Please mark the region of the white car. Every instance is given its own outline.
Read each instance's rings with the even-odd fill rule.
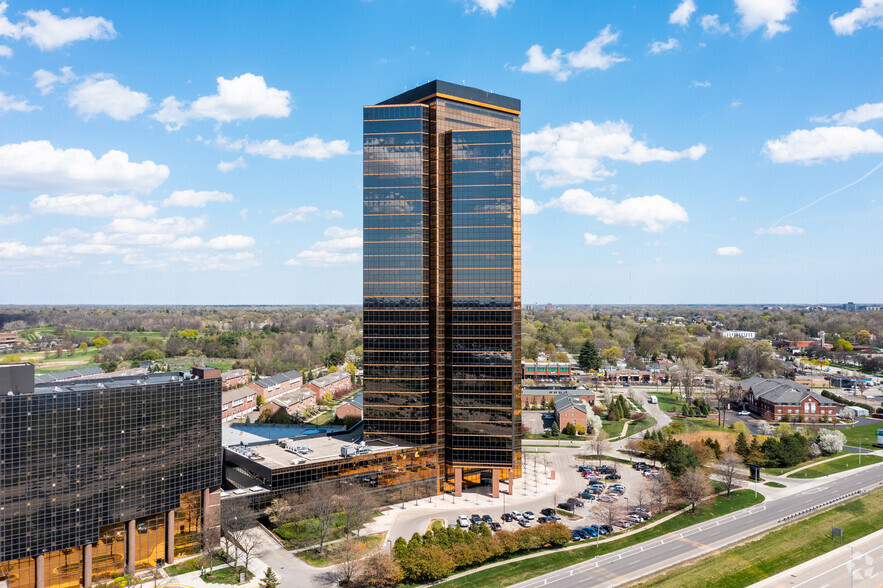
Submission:
[[[462,528],[469,528],[470,524],[470,522],[468,518],[464,515],[460,515],[457,520],[458,525]]]
[[[736,413],[740,416],[750,416],[750,412],[748,411],[743,410]]]
[[[523,517],[523,514],[519,511],[512,510],[510,514],[516,519],[519,519]]]

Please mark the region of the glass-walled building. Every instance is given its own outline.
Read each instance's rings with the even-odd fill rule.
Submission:
[[[0,397],[0,584],[13,588],[76,587],[109,580],[174,561],[175,556],[199,551],[201,530],[219,535],[219,491],[222,465],[220,421],[221,387],[220,370],[195,367],[191,373],[159,373],[133,377],[51,383],[34,386],[32,364],[0,364],[0,369],[27,373],[29,378],[16,378],[20,384]]]
[[[492,483],[520,476],[521,283],[520,268],[520,100],[436,80],[364,110],[364,417],[366,438],[423,445],[438,453],[440,487],[459,491],[462,484]]]

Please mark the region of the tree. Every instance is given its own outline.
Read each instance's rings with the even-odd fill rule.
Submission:
[[[661,471],[658,475],[650,478],[649,489],[650,494],[657,506],[657,510],[662,510],[669,501],[673,494],[674,485],[668,471]]]
[[[220,521],[222,532],[226,545],[226,550],[229,554],[231,541],[236,549],[236,558],[238,563],[238,555],[240,550],[244,552],[248,542],[245,538],[249,535],[248,531],[257,523],[257,513],[247,504],[241,500],[234,500],[222,502]],[[255,546],[249,545],[251,551],[253,552]]]
[[[601,417],[597,414],[593,414],[588,417],[588,424],[587,433],[590,432],[595,434],[602,430],[602,421]]]
[[[576,428],[574,424],[575,423],[569,422],[565,427],[563,431],[564,434],[570,436],[575,436],[576,434]]]
[[[7,355],[0,360],[0,363],[18,363],[22,362],[22,358],[20,356],[14,355]]]
[[[582,345],[578,359],[578,365],[584,370],[598,370],[601,365],[601,358],[594,344],[591,340],[587,339]]]
[[[602,358],[609,364],[613,364],[623,356],[623,350],[618,346],[612,346],[603,350],[601,353]]]
[[[163,358],[164,356],[162,352],[156,349],[150,349],[143,351],[139,356],[140,361],[155,361]]]
[[[673,478],[679,479],[682,474],[689,469],[693,468],[697,468],[701,465],[700,461],[690,447],[680,441],[676,441],[673,449],[666,460],[666,466],[667,470]]]
[[[853,351],[853,347],[851,343],[842,338],[840,338],[835,342],[834,347],[834,351],[839,351],[846,352]]]
[[[711,494],[713,490],[707,476],[703,470],[697,467],[691,467],[686,469],[678,479],[678,487],[680,495],[691,504],[691,513],[695,513],[697,503]]]
[[[623,511],[619,503],[610,501],[612,502],[603,502],[598,504],[598,515],[603,524],[613,526],[622,516]]]
[[[359,585],[368,586],[372,588],[392,588],[401,582],[403,577],[401,568],[394,557],[388,554],[378,553],[368,558],[359,575],[357,580]]]
[[[362,542],[354,537],[347,535],[342,542],[335,544],[337,556],[341,561],[338,567],[338,570],[341,577],[341,583],[347,585],[352,582],[357,575],[360,567],[360,558],[362,554],[363,546]]]
[[[739,467],[743,464],[743,460],[738,454],[731,452],[727,452],[722,456],[718,462],[718,466],[715,475],[726,487],[727,495],[729,499],[732,488],[736,486],[736,473]]]
[[[688,403],[692,403],[693,399],[693,382],[694,378],[699,372],[699,368],[695,360],[689,358],[681,360],[680,364],[682,373],[681,377],[684,388],[685,397]]]
[[[259,588],[278,588],[279,584],[279,580],[272,568],[267,567],[264,577],[260,580],[259,584]]]
[[[822,453],[827,454],[832,454],[840,452],[843,448],[846,438],[842,432],[835,430],[821,429],[818,434],[817,444]]]
[[[854,420],[856,417],[856,412],[853,408],[849,407],[844,407],[841,411],[841,417],[845,420]]]
[[[105,346],[110,344],[110,342],[107,338],[103,336],[99,336],[92,340],[92,345],[99,349]]]
[[[326,485],[315,483],[307,487],[302,495],[302,499],[311,518],[316,519],[318,527],[319,552],[323,552],[325,542],[336,521],[339,510],[338,504],[339,498],[336,492],[330,492]]]
[[[855,341],[860,345],[871,345],[871,333],[865,329],[860,329],[856,334]]]
[[[335,365],[331,365],[328,369],[328,373],[334,373],[339,371],[339,368]]]
[[[594,455],[600,464],[602,457],[609,449],[608,435],[603,429],[599,429],[592,440],[590,441],[593,455]]]
[[[761,421],[757,427],[758,432],[760,435],[769,436],[775,434],[775,429],[769,422],[765,421]]]
[[[718,426],[723,427],[726,422],[726,413],[728,405],[728,401],[731,393],[729,388],[721,377],[717,376],[713,379],[714,386],[713,393],[717,403],[718,413]]]
[[[556,437],[560,435],[560,430],[559,426],[557,422],[553,422],[551,426],[551,435]]]

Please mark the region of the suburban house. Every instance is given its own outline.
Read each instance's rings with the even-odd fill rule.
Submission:
[[[363,416],[363,394],[360,390],[353,397],[342,402],[335,410],[335,416],[342,420],[348,417],[353,417],[358,420],[362,420]]]
[[[264,401],[268,401],[277,396],[301,387],[302,381],[302,375],[296,369],[275,375],[264,377],[243,387],[233,388],[223,391],[222,396],[222,420],[228,420],[234,418],[257,407],[257,400],[260,396]]]
[[[841,405],[812,391],[802,384],[782,378],[773,379],[756,376],[738,383],[744,392],[750,410],[766,420],[774,421],[791,420],[817,421],[822,419],[833,420],[836,416]]]
[[[350,374],[344,370],[340,370],[323,376],[310,381],[305,385],[314,391],[317,403],[327,394],[333,397],[336,392],[348,391],[352,389],[352,380]]]
[[[281,412],[285,412],[288,416],[293,416],[304,413],[307,409],[316,405],[316,400],[314,391],[306,387],[301,388],[280,394],[274,397],[261,408],[262,412],[268,409],[274,414]]]
[[[556,397],[554,401],[554,418],[560,430],[563,430],[568,424],[581,425],[585,431],[587,427],[589,409],[584,402],[568,394],[563,394]]]

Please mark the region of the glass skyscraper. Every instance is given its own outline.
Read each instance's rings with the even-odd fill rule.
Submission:
[[[469,87],[434,81],[364,109],[364,417],[366,438],[416,445],[437,454],[440,489],[459,490],[461,483],[473,485],[501,480],[520,476],[521,454],[520,380],[521,376],[520,133],[520,101]]]

